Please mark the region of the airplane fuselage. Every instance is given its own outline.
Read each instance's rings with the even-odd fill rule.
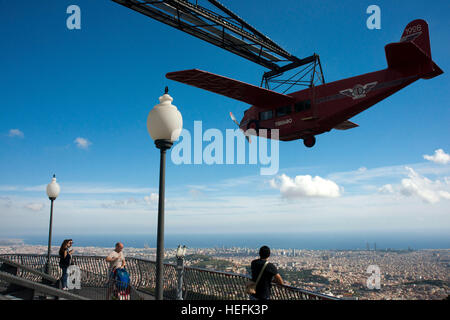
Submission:
[[[246,111],[240,125],[241,130],[255,129],[256,133],[261,129],[279,129],[279,139],[283,141],[302,139],[306,140],[318,135],[335,129],[346,130],[356,126],[346,126],[346,121],[389,96],[421,78],[416,71],[412,69],[407,72],[393,69],[385,69],[380,71],[370,73],[313,87],[289,94],[290,96],[295,98],[295,102],[290,105],[275,106],[271,109],[253,106]]]

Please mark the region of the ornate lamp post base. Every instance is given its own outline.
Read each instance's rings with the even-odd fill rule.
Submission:
[[[161,139],[157,140],[155,142],[156,147],[162,151],[165,151],[171,148],[173,144],[173,142],[169,140]]]

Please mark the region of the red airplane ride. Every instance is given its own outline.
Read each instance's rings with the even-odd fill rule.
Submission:
[[[260,129],[279,129],[279,140],[288,141],[303,139],[305,146],[310,148],[314,146],[316,140],[315,136],[335,129],[340,130],[346,130],[359,126],[348,120],[351,118],[412,83],[420,79],[430,79],[443,74],[442,70],[433,62],[431,54],[428,25],[425,20],[415,20],[406,26],[400,42],[387,44],[385,50],[388,68],[383,70],[370,73],[342,80],[311,87],[303,90],[287,94],[283,94],[228,78],[196,69],[166,73],[167,78],[223,95],[252,105],[244,114],[243,118],[238,125],[245,132],[250,129],[246,134],[260,135]],[[232,119],[237,123],[232,114]]]

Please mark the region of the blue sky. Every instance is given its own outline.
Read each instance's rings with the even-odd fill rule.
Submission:
[[[166,72],[196,68],[259,85],[264,68],[110,1],[0,1],[0,36],[3,42],[0,59],[0,237],[19,237],[24,234],[46,234],[48,227],[49,204],[44,188],[55,172],[62,191],[56,202],[54,228],[56,234],[142,232],[156,233],[156,226],[159,154],[146,130],[147,115],[167,85],[176,105],[183,115],[184,128],[193,132],[194,121],[202,121],[203,128],[235,129],[228,115],[231,110],[239,119],[249,105],[166,79]],[[417,82],[352,119],[359,127],[345,132],[335,131],[318,136],[314,149],[306,149],[301,141],[280,143],[280,171],[274,176],[259,176],[260,165],[176,165],[169,160],[167,164],[166,193],[166,233],[207,233],[248,232],[251,228],[270,233],[313,231],[322,232],[385,231],[416,231],[449,233],[450,229],[449,207],[450,165],[445,159],[449,152],[449,83],[448,72],[435,79]],[[294,55],[304,57],[316,52],[320,55],[326,81],[329,82],[385,68],[384,45],[399,40],[406,25],[414,19],[421,18],[429,22],[433,59],[446,73],[449,69],[449,1],[435,1],[426,4],[422,1],[279,1],[259,0],[239,1],[223,0],[224,4]],[[81,30],[70,30],[66,28],[67,7],[74,4],[81,8]],[[381,8],[381,30],[368,30],[366,8],[375,3]],[[320,189],[324,186],[324,193],[307,193],[309,187]],[[336,188],[334,195],[327,194],[326,185]]]

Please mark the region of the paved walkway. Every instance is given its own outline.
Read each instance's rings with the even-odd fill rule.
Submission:
[[[91,287],[83,287],[79,290],[69,290],[68,292],[88,298],[94,300],[106,300],[107,293],[107,289],[105,288]],[[155,297],[149,294],[139,291],[139,296],[144,300],[155,300]],[[137,294],[132,292],[131,296],[132,300],[136,300],[137,298]]]

